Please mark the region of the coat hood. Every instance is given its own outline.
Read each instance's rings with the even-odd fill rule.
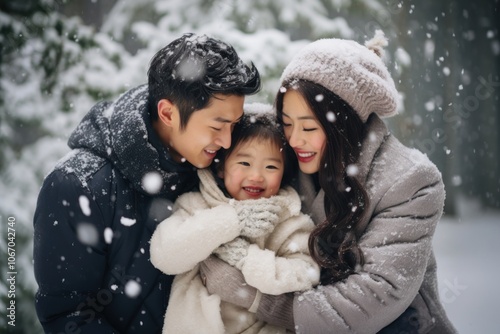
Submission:
[[[147,85],[142,85],[126,92],[113,102],[104,101],[95,105],[83,119],[71,135],[68,142],[69,147],[73,149],[85,149],[100,157],[111,161],[116,167],[131,183],[136,190],[149,195],[175,193],[177,188],[181,189],[186,187],[176,187],[177,184],[194,183],[196,180],[194,167],[187,162],[183,163],[178,163],[173,160],[168,151],[161,143],[151,124],[148,106],[148,90]]]

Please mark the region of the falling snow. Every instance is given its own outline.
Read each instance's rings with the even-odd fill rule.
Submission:
[[[316,281],[319,276],[319,273],[317,269],[312,267],[311,267],[307,269],[307,274],[308,278],[312,281]]]
[[[156,194],[159,192],[163,185],[163,180],[161,176],[158,172],[150,172],[145,174],[142,180],[142,186],[144,190],[150,194]]]
[[[246,289],[242,288],[241,288],[236,291],[236,293],[237,295],[242,298],[246,298],[247,297],[249,292]]]
[[[177,68],[178,73],[181,78],[186,81],[195,81],[204,76],[205,72],[205,67],[203,63],[201,58],[192,56],[185,59],[181,61]]]
[[[326,115],[326,117],[328,121],[333,123],[334,121],[335,123],[336,117],[335,115],[334,112],[330,111],[328,111]]]
[[[120,220],[120,223],[123,225],[128,227],[134,225],[136,223],[136,219],[133,219],[125,217],[122,216]]]
[[[289,251],[293,253],[298,251],[300,248],[300,246],[295,242],[290,242],[288,246]]]
[[[85,216],[90,216],[91,214],[91,210],[89,204],[89,200],[86,196],[82,195],[79,197],[79,201],[80,207]]]
[[[347,175],[353,177],[359,174],[359,170],[358,166],[354,164],[351,164],[347,166],[346,171]]]
[[[125,290],[124,290],[126,295],[131,298],[135,298],[138,297],[141,292],[142,288],[140,284],[134,280],[129,280],[125,285]]]
[[[461,176],[457,175],[454,175],[452,178],[452,184],[457,187],[461,185],[462,184],[462,180]]]
[[[106,227],[104,231],[104,239],[107,244],[111,244],[113,236],[113,231],[110,227]]]
[[[96,245],[98,242],[99,237],[98,232],[95,226],[89,223],[82,222],[82,223],[77,224],[77,228],[76,226],[78,240],[83,244],[91,246]]]

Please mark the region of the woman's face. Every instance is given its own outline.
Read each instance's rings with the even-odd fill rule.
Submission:
[[[326,143],[326,136],[322,127],[309,107],[306,101],[301,94],[294,90],[289,89],[285,94],[283,101],[283,121],[285,135],[290,145],[295,152],[298,160],[300,169],[303,173],[312,174],[319,171],[321,159]]]

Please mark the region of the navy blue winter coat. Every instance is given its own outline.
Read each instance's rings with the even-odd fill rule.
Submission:
[[[198,181],[194,167],[187,162],[182,164],[174,162],[152,128],[147,103],[147,86],[140,86],[125,93],[113,103],[102,102],[93,107],[70,137],[69,144],[72,150],[45,179],[39,195],[34,221],[34,271],[39,288],[36,297],[36,311],[46,333],[160,333],[173,277],[163,274],[149,262],[149,241],[156,225],[170,214],[172,203],[181,193],[192,190],[197,186]]]

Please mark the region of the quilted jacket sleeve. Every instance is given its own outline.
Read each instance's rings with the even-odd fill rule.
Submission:
[[[95,310],[89,310],[90,306],[101,286],[106,266],[105,252],[107,248],[103,238],[104,224],[99,208],[88,191],[84,189],[74,175],[67,175],[55,170],[45,179],[39,195],[34,220],[34,271],[36,280],[39,286],[35,305],[39,319],[45,331],[55,333],[78,330],[82,333],[110,333],[115,332],[104,316]]]

